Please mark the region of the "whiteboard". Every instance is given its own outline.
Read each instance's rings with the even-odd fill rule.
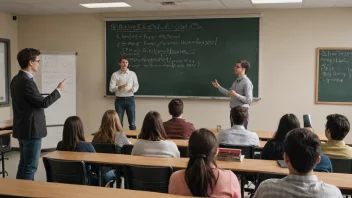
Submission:
[[[76,115],[76,53],[43,53],[40,58],[40,69],[35,74],[35,80],[38,86],[39,90],[42,94],[49,94],[56,89],[60,81],[61,81],[65,78],[67,78],[64,84],[64,89],[61,94],[61,98],[60,98],[53,104],[49,107],[45,109],[46,121],[47,126],[58,125],[63,125],[66,119],[70,116]]]

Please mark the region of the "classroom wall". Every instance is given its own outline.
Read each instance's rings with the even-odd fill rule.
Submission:
[[[18,51],[18,42],[17,33],[18,35],[17,28],[17,21],[13,21],[12,19],[12,15],[7,13],[0,12],[0,38],[10,39],[11,67],[11,76],[13,75],[16,70],[16,68],[15,68],[17,64],[16,56]],[[8,107],[0,107],[0,120],[10,120],[11,118],[11,109],[8,105]]]
[[[335,8],[333,9],[290,9],[284,10],[214,11],[151,12],[100,14],[64,15],[36,16],[20,16],[18,23],[18,33],[19,49],[26,47],[34,47],[42,50],[78,52],[77,63],[77,114],[83,119],[86,135],[98,129],[103,114],[105,110],[114,108],[114,99],[104,97],[105,86],[104,57],[104,17],[122,18],[131,17],[157,16],[166,18],[179,15],[213,15],[262,13],[260,37],[260,94],[261,100],[253,102],[250,112],[249,129],[267,130],[274,131],[281,116],[286,113],[294,113],[302,120],[302,115],[306,113],[311,114],[313,127],[319,132],[324,132],[325,116],[331,113],[340,113],[346,115],[352,122],[352,106],[334,105],[318,105],[314,104],[315,92],[315,48],[320,47],[352,47],[352,26],[349,25],[352,14],[352,8]],[[219,124],[225,128],[229,127],[229,102],[225,100],[185,100],[184,116],[188,121],[192,121],[196,127],[214,127]],[[164,120],[169,118],[167,106],[170,99],[136,98],[136,120],[137,128],[140,128],[145,114],[150,110],[160,111]],[[347,142],[352,143],[352,134],[349,134]],[[125,129],[127,129],[127,122],[125,117]],[[33,31],[27,30],[34,27]]]

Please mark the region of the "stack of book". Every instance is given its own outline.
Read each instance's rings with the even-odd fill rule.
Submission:
[[[219,154],[218,152],[217,160],[228,161],[241,161],[243,160],[245,156],[241,154],[241,149],[222,148],[221,148],[219,148]]]

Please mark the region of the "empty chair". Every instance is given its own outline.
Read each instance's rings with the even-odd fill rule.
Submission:
[[[7,176],[7,173],[5,169],[5,163],[4,161],[5,159],[8,160],[8,158],[5,158],[4,155],[6,153],[10,151],[11,151],[11,134],[9,133],[10,134],[1,135],[0,138],[0,149],[2,165],[2,172],[1,170],[0,174],[4,175],[3,176],[4,179],[6,174]]]
[[[168,193],[168,189],[169,181],[171,175],[173,171],[172,167],[156,167],[144,166],[126,165],[124,168],[125,184],[125,188],[127,189],[138,190],[158,192],[164,193]]]
[[[44,157],[43,156],[43,160],[45,168],[47,178],[47,182],[53,182],[62,183],[73,184],[88,185],[89,181],[88,180],[86,168],[85,163],[82,161],[67,161],[52,159]]]

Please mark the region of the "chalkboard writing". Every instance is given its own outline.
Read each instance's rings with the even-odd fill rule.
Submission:
[[[258,96],[258,84],[259,36],[259,18],[229,18],[225,19],[199,19],[165,20],[127,21],[112,21],[106,22],[106,95],[114,95],[109,90],[109,84],[112,73],[119,70],[118,61],[119,57],[126,56],[129,58],[130,69],[136,72],[140,86],[137,95],[160,96],[213,96],[217,97],[222,95],[216,89],[212,87],[210,81],[216,79],[226,88],[230,87],[237,76],[232,72],[236,61],[240,59],[245,59],[249,61],[252,66],[248,73],[249,78],[251,79],[254,86],[254,97]]]
[[[352,49],[327,49],[319,48],[317,51],[317,75],[316,102],[319,103],[344,103],[342,104],[352,103]]]

